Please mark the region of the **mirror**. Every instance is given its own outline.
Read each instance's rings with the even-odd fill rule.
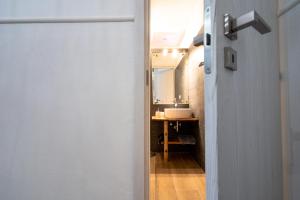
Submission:
[[[152,70],[152,82],[153,102],[156,104],[164,104],[171,103],[174,101],[175,95],[175,69],[173,68],[157,68]]]
[[[175,101],[179,104],[189,104],[188,83],[188,74],[185,56],[186,50],[177,51],[175,57],[173,50],[168,50],[168,52],[163,52],[164,50],[156,50],[152,52],[152,90],[153,104],[171,104],[175,103]]]

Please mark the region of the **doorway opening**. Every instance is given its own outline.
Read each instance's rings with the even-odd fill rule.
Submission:
[[[150,19],[149,28],[150,51],[149,56],[150,63],[149,84],[150,88],[148,101],[150,126],[149,137],[149,158],[150,165],[149,174],[149,199],[154,200],[192,199],[199,200],[206,199],[205,153],[204,92],[204,48],[203,44],[204,22],[204,0],[149,0]]]

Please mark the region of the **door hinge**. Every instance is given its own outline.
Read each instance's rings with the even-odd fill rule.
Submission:
[[[146,81],[145,79],[146,83],[146,86],[149,86],[149,70],[146,70],[146,75],[145,73],[146,78],[145,76]]]

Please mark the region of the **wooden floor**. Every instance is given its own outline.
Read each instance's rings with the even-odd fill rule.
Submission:
[[[175,153],[169,155],[169,161],[165,163],[161,154],[157,154],[151,157],[150,176],[150,200],[205,200],[206,197],[205,192],[205,175],[203,171],[195,160],[188,154]]]

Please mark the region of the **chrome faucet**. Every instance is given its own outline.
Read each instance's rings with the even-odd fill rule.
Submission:
[[[160,100],[157,98],[156,98],[154,102],[154,104],[158,104]]]
[[[175,97],[173,103],[174,103],[174,107],[177,108],[178,105],[177,100]]]

